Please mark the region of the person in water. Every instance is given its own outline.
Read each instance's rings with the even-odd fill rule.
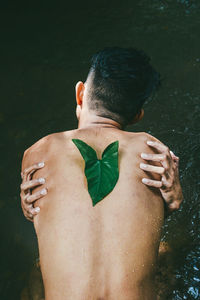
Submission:
[[[169,213],[179,208],[183,198],[178,173],[178,158],[161,142],[150,134],[143,132],[129,132],[124,130],[126,126],[140,121],[144,115],[143,104],[160,85],[160,75],[150,64],[150,59],[144,52],[134,48],[111,47],[104,49],[93,55],[89,72],[85,83],[79,81],[76,85],[76,93],[78,129],[51,134],[41,139],[25,151],[22,163],[21,203],[24,214],[28,220],[33,220],[38,240],[41,270],[44,284],[46,300],[109,300],[151,300],[156,299],[154,279],[161,233],[165,212]]]

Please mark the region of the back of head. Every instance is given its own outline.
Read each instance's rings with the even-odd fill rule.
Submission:
[[[123,125],[126,125],[133,120],[137,113],[139,113],[145,101],[160,84],[160,76],[150,64],[150,59],[143,51],[133,48],[128,48],[110,47],[104,49],[93,55],[91,62],[91,67],[89,72],[87,81],[90,80],[88,96],[89,104],[89,108],[96,111],[99,116],[110,118],[118,122]]]

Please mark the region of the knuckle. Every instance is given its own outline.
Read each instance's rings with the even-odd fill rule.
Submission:
[[[23,171],[24,175],[26,175],[28,171],[28,168],[24,169],[24,173]]]
[[[26,202],[29,203],[31,202],[31,196],[29,196],[26,198]]]
[[[40,184],[40,178],[38,179],[34,179],[30,181],[30,184],[33,185],[38,185],[39,182]]]
[[[158,185],[159,188],[161,188],[163,184],[162,182],[159,182]]]
[[[33,208],[29,208],[28,213],[29,215],[33,215]]]
[[[165,173],[169,173],[169,168],[170,170],[169,165],[166,164],[164,170],[165,168]]]
[[[30,206],[31,201],[26,198],[24,201],[24,205],[28,208],[29,204]]]
[[[171,177],[174,178],[175,174],[175,172],[173,168],[170,173]]]
[[[160,168],[160,174],[164,174],[165,172],[165,168],[163,167],[164,168]]]
[[[168,188],[172,188],[173,184],[172,180],[171,182],[170,180],[168,183]]]
[[[172,210],[178,210],[180,207],[180,203],[176,201],[174,202],[169,205],[169,208]]]
[[[170,152],[168,151],[170,151],[168,146],[165,146],[165,152],[168,153]]]
[[[177,165],[174,163],[172,166],[172,170],[174,173],[177,168]]]

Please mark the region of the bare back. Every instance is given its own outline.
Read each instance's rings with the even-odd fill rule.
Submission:
[[[80,129],[51,135],[46,137],[35,144],[29,149],[24,159],[24,168],[35,162],[44,161],[46,166],[35,174],[35,178],[44,177],[46,181],[45,185],[49,193],[35,204],[41,208],[40,212],[34,219],[34,224],[38,239],[42,274],[45,287],[45,300],[52,300],[142,300],[151,300],[156,299],[154,289],[153,278],[164,215],[162,198],[157,191],[144,185],[140,180],[149,175],[139,168],[141,152],[147,152],[146,142],[148,135],[144,133],[130,133],[115,129],[95,127],[97,128]],[[87,189],[87,182],[84,172],[85,163],[80,153],[72,141],[72,138],[77,138],[82,140],[92,147],[100,158],[103,151],[109,144],[117,140],[119,141],[119,179],[112,192],[94,206]]]

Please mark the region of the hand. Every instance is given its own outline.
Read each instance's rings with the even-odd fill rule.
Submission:
[[[168,147],[159,142],[151,141],[147,141],[147,144],[151,147],[155,148],[159,153],[157,154],[150,154],[142,153],[141,156],[144,160],[151,161],[160,162],[161,166],[155,166],[148,164],[140,164],[140,168],[144,170],[144,171],[156,173],[161,175],[161,181],[153,180],[147,178],[143,178],[142,181],[146,185],[154,187],[159,188],[160,191],[164,200],[167,205],[168,211],[169,213],[175,210],[178,210],[183,199],[182,191],[179,180],[179,158],[171,151],[170,151]]]
[[[22,179],[22,183],[20,187],[21,189],[20,198],[21,196],[21,204],[24,215],[28,220],[33,222],[33,217],[37,214],[39,213],[40,209],[39,207],[34,208],[33,206],[34,202],[42,197],[47,194],[47,189],[43,189],[39,191],[32,195],[30,190],[36,187],[45,183],[45,179],[44,178],[34,179],[31,178],[33,174],[34,173],[39,169],[43,168],[44,167],[44,163],[38,163],[24,170],[21,174]]]

